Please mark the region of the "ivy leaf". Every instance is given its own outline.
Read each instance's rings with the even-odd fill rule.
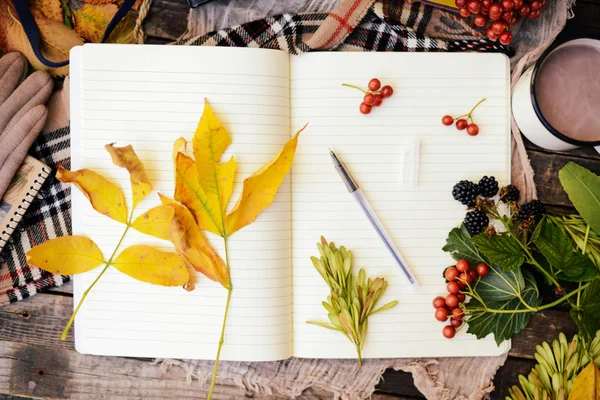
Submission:
[[[27,263],[52,273],[66,275],[77,274],[89,271],[104,263],[104,258],[102,253],[98,246],[89,238],[85,236],[74,235],[55,238],[36,246],[28,251],[26,257]]]
[[[116,166],[127,169],[130,175],[131,186],[132,190],[133,205],[134,209],[142,199],[143,200],[152,190],[152,185],[148,177],[144,166],[131,145],[120,147],[115,147],[114,143],[105,145],[105,148],[111,156],[113,162]]]
[[[600,330],[600,277],[591,282],[590,286],[584,291],[578,308],[571,309],[571,315],[578,327],[580,334],[590,342],[594,337],[597,331]]]
[[[574,382],[568,398],[570,400],[596,400],[600,399],[600,371],[592,360],[577,376]]]
[[[559,178],[564,190],[568,194],[569,198],[581,216],[591,227],[596,233],[600,233],[600,177],[589,170],[573,162],[568,162],[559,172]]]
[[[525,259],[523,251],[517,242],[517,239],[512,236],[506,235],[497,235],[489,237],[484,233],[483,233],[476,236],[471,239],[481,253],[489,260],[492,265],[501,267],[504,271],[509,271],[517,269],[524,263]]]
[[[112,263],[115,268],[121,272],[137,280],[153,284],[165,286],[182,286],[189,281],[189,274],[184,262],[177,254],[170,252],[165,252],[157,249],[151,246],[143,245],[134,245],[123,250]]]
[[[476,265],[480,263],[488,263],[482,257],[471,240],[471,236],[468,231],[465,225],[461,224],[460,228],[455,228],[451,230],[447,239],[446,240],[446,244],[442,249],[443,251],[450,252],[452,256],[455,260],[463,259],[467,259],[471,265]]]
[[[539,292],[534,278],[529,272],[518,270],[508,272],[490,267],[490,274],[481,280],[477,288],[477,293],[483,299],[483,303],[473,297],[465,306],[470,315],[468,322],[468,328],[467,332],[473,334],[480,340],[490,334],[494,334],[495,342],[499,344],[525,329],[535,312],[521,312],[527,309],[521,299],[534,308],[539,304]],[[505,292],[500,296],[494,296],[491,287],[479,293],[479,285],[494,275],[498,275],[496,282],[507,281],[505,288],[510,287],[513,292]],[[510,311],[502,313],[495,313],[487,310],[493,310]],[[503,300],[493,299],[504,296]],[[520,312],[510,312],[512,310]]]
[[[171,226],[174,216],[174,208],[168,205],[162,205],[153,208],[142,214],[133,222],[131,226],[138,231],[164,240],[170,240]]]
[[[577,251],[568,235],[561,228],[546,220],[540,222],[541,226],[538,237],[533,242],[551,266],[553,271],[562,271],[556,276],[560,279],[573,282],[589,281],[598,276],[599,271],[595,265],[589,257]]]
[[[112,219],[122,223],[127,223],[127,209],[123,192],[119,187],[94,171],[87,169],[81,169],[73,172],[65,169],[61,166],[59,166],[56,174],[56,178],[63,183],[72,183],[76,185],[90,201],[94,209],[98,212]]]

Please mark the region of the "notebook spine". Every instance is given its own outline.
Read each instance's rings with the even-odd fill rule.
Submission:
[[[36,178],[32,183],[23,199],[11,216],[8,222],[4,227],[0,237],[0,247],[2,247],[10,238],[32,201],[34,200],[46,179],[47,179],[51,172],[46,167],[42,167]]]

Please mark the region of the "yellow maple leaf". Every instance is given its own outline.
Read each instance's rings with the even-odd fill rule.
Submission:
[[[26,257],[26,261],[31,265],[56,274],[68,275],[81,273],[89,271],[97,267],[105,262],[103,255],[96,243],[86,236],[73,235],[53,239],[36,246],[28,251]]]
[[[118,9],[118,6],[114,4],[86,4],[72,13],[73,17],[75,31],[87,40],[96,43],[100,42],[103,36],[106,27]]]
[[[125,168],[129,171],[132,190],[133,204],[133,208],[151,192],[152,186],[149,180],[144,166],[131,145],[120,147],[115,147],[114,143],[105,145],[105,148],[110,154],[114,164],[119,167]]]
[[[171,227],[170,238],[177,250],[196,271],[200,272],[210,279],[226,287],[229,285],[227,271],[225,264],[217,252],[213,249],[198,226],[191,212],[185,207],[179,203],[168,198],[159,193],[160,198],[163,205],[172,207],[175,213]]]
[[[600,371],[592,360],[579,374],[576,378],[574,382],[568,398],[568,400],[596,400],[600,399]]]
[[[143,245],[134,245],[123,250],[112,263],[115,268],[121,272],[137,280],[153,284],[165,286],[182,286],[188,282],[189,278],[189,273],[183,260],[176,253],[161,251],[151,246]]]
[[[170,206],[161,205],[151,209],[137,217],[131,226],[138,231],[165,240],[170,240],[171,228],[174,215],[174,209]]]
[[[122,223],[127,223],[127,209],[123,192],[119,187],[94,171],[87,169],[83,169],[72,172],[59,166],[56,174],[56,178],[63,183],[74,183],[90,201],[94,209],[100,213]]]

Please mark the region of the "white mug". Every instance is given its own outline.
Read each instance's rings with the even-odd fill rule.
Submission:
[[[574,139],[565,135],[552,126],[542,114],[536,96],[535,84],[538,73],[542,64],[550,54],[570,46],[579,46],[583,45],[596,47],[600,50],[600,40],[589,39],[585,38],[572,40],[561,45],[551,51],[546,53],[520,77],[514,88],[512,98],[512,108],[513,116],[521,132],[532,142],[540,147],[551,150],[569,150],[583,146],[600,146],[600,141],[585,141]],[[562,93],[556,93],[557,97]]]

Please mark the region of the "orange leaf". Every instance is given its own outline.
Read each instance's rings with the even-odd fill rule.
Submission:
[[[112,263],[115,268],[121,272],[135,279],[152,284],[166,286],[182,286],[188,282],[189,278],[189,273],[183,260],[176,253],[161,251],[151,246],[143,245],[134,245],[123,250]]]
[[[230,235],[253,222],[262,211],[271,205],[279,188],[293,161],[299,134],[305,128],[302,128],[284,147],[281,151],[275,158],[252,175],[243,181],[243,186],[242,193],[238,201],[226,220],[227,233]]]
[[[196,271],[200,272],[212,280],[219,283],[225,287],[228,287],[228,276],[225,264],[219,255],[211,246],[196,223],[192,214],[188,209],[179,203],[159,194],[162,204],[173,207],[175,214],[171,228],[171,239],[177,250]]]
[[[114,4],[85,4],[80,8],[73,12],[74,25],[76,32],[86,39],[91,42],[97,43],[101,41],[105,30],[108,24],[118,9],[118,6]]]
[[[41,12],[44,17],[63,23],[63,12],[60,0],[28,0],[29,7],[36,9]]]
[[[126,168],[130,175],[133,199],[133,208],[151,192],[152,186],[149,180],[144,166],[131,145],[120,147],[115,147],[113,143],[105,146],[105,149],[110,153],[113,163],[119,167]]]
[[[89,271],[106,262],[100,249],[89,237],[75,235],[59,237],[48,241],[36,246],[28,251],[26,257],[27,263],[52,273],[66,275],[77,274]]]
[[[165,240],[170,240],[171,225],[174,217],[174,208],[168,205],[162,205],[153,208],[142,214],[133,222],[132,227],[140,232]]]
[[[65,169],[59,165],[55,178],[64,183],[72,183],[76,185],[90,201],[94,209],[100,213],[107,216],[112,219],[122,223],[127,223],[127,211],[124,194],[120,188],[97,173],[88,169],[83,169],[73,172]]]

